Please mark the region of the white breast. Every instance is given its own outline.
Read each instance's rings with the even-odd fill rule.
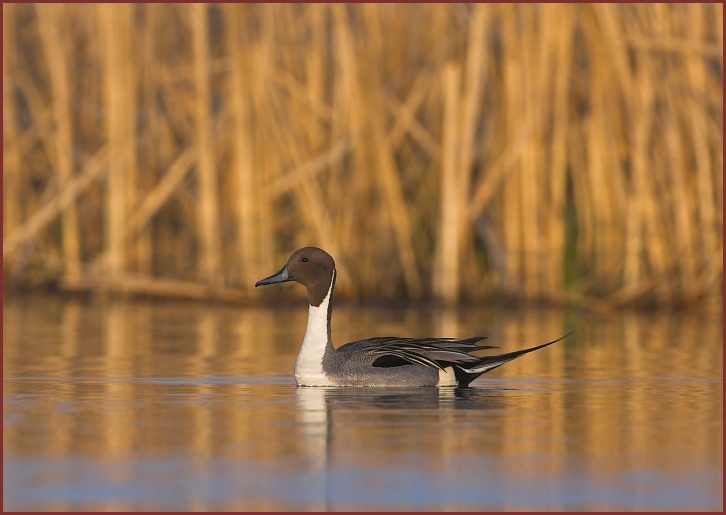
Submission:
[[[331,298],[335,271],[333,271],[331,282],[327,295],[319,306],[309,306],[309,311],[306,332],[295,364],[295,375],[297,384],[303,386],[335,386],[323,371],[322,362],[326,346],[329,339],[328,328],[328,308]]]

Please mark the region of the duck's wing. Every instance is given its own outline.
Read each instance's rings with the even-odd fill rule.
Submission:
[[[487,337],[479,336],[464,339],[446,338],[405,338],[388,336],[386,337],[376,337],[347,344],[356,347],[356,351],[367,355],[371,360],[371,365],[375,367],[396,367],[414,363],[441,370],[454,364],[460,364],[464,366],[472,366],[479,358],[468,353],[486,349],[498,348],[495,346],[475,344]]]
[[[356,342],[372,361],[371,365],[375,367],[396,367],[414,363],[441,370],[453,366],[459,385],[465,386],[482,374],[526,354],[553,344],[572,334],[572,332],[555,340],[532,347],[497,355],[487,356],[474,356],[468,353],[478,350],[497,348],[496,346],[480,346],[475,344],[485,337],[476,337],[460,340],[449,338],[406,338],[390,337],[372,338]]]

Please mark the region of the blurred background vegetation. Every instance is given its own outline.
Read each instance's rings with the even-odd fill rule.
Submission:
[[[337,296],[351,299],[473,301],[495,298],[547,300],[605,309],[622,306],[721,306],[723,271],[723,4],[452,5],[448,4],[3,4],[3,273],[5,290],[51,286],[58,289],[246,301],[255,299],[254,281],[279,269],[296,247],[318,245],[333,255],[340,271]]]

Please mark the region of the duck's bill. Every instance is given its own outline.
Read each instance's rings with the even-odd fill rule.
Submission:
[[[255,283],[255,287],[272,284],[286,282],[292,280],[288,272],[287,266],[284,266],[280,271],[266,278],[262,279]]]

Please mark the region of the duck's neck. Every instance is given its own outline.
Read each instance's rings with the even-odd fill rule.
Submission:
[[[296,382],[300,385],[317,386],[332,385],[333,383],[328,378],[323,369],[323,359],[326,354],[334,352],[330,335],[331,321],[331,301],[335,279],[335,270],[333,270],[331,281],[327,294],[321,303],[317,306],[310,304],[306,331],[296,362],[295,369]]]

